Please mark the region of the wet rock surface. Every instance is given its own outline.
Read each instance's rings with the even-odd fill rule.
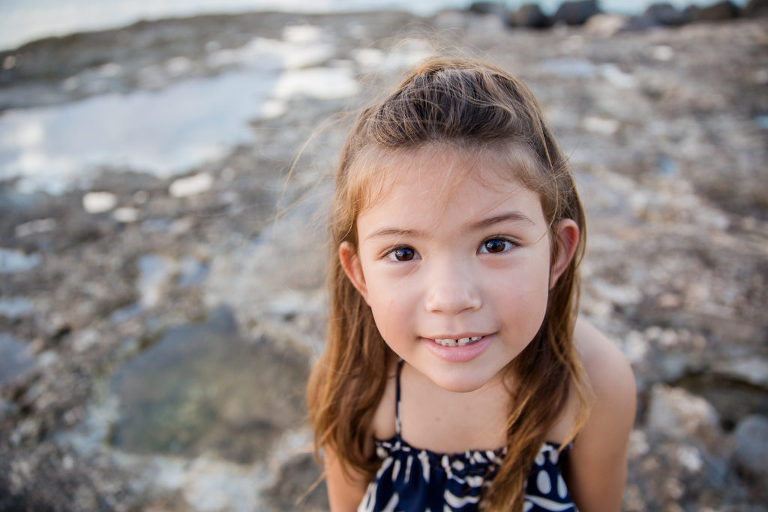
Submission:
[[[768,165],[768,24],[758,18],[623,33],[616,24],[599,28],[558,26],[548,32],[511,29],[487,15],[446,11],[426,20],[401,13],[333,15],[248,14],[141,23],[119,30],[40,41],[0,54],[0,124],[76,111],[84,101],[151,95],[248,70],[247,80],[266,79],[272,88],[253,83],[261,101],[231,144],[170,173],[118,162],[82,163],[83,170],[53,193],[44,183],[20,188],[26,177],[0,178],[0,510],[325,510],[324,489],[311,456],[302,393],[310,363],[322,347],[325,321],[323,220],[334,162],[351,117],[338,114],[358,106],[368,88],[388,83],[405,67],[432,52],[431,34],[450,47],[471,48],[521,77],[532,87],[573,167],[589,219],[588,253],[584,261],[583,313],[620,345],[636,371],[641,404],[632,438],[625,510],[765,510],[765,467],[750,456],[764,439],[768,405]],[[106,126],[96,124],[83,135],[99,141]],[[192,106],[209,100],[195,95]]]

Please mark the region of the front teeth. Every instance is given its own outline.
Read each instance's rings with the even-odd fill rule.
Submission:
[[[436,343],[442,346],[449,347],[464,346],[472,342],[479,341],[483,336],[478,336],[476,337],[471,337],[456,339],[434,339],[435,343]]]

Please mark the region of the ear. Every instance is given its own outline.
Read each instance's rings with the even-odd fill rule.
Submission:
[[[578,244],[580,231],[578,225],[571,219],[562,219],[555,227],[555,234],[557,246],[557,251],[551,270],[549,287],[552,289],[559,278],[571,262],[573,258]]]
[[[343,269],[349,280],[367,303],[367,289],[360,259],[356,249],[351,243],[345,241],[340,244],[338,251],[339,260]]]

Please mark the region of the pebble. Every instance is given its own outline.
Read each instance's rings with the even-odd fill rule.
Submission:
[[[201,173],[177,179],[170,184],[169,192],[172,197],[179,198],[189,197],[203,193],[211,189],[213,184],[213,177],[208,173]]]
[[[91,214],[96,214],[103,213],[113,210],[117,203],[117,198],[114,194],[107,192],[88,192],[83,196],[82,201],[83,207],[85,211]]]
[[[139,216],[139,212],[137,209],[129,207],[121,207],[123,208],[118,208],[114,211],[113,216],[118,222],[125,223],[132,223],[137,221]]]

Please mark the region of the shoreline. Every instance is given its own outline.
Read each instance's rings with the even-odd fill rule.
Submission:
[[[66,32],[17,38],[17,42],[0,47],[0,65],[3,55],[21,51],[28,46],[51,40],[65,40],[70,37],[96,33],[113,32],[143,24],[168,21],[189,21],[196,18],[215,17],[229,17],[245,15],[270,14],[305,15],[364,15],[379,12],[403,12],[428,20],[446,13],[465,12],[480,15],[491,15],[500,17],[509,28],[523,28],[546,29],[559,24],[582,25],[591,17],[601,15],[622,18],[623,24],[619,30],[640,30],[665,26],[678,26],[698,22],[718,22],[735,19],[768,16],[768,12],[763,3],[752,0],[718,2],[714,0],[703,5],[692,3],[680,8],[666,2],[656,2],[632,12],[600,8],[600,1],[589,7],[589,2],[565,0],[553,8],[545,9],[536,4],[526,4],[511,10],[504,1],[475,1],[463,8],[442,8],[435,12],[421,13],[402,8],[375,8],[355,10],[319,11],[300,11],[268,9],[253,10],[246,7],[237,10],[207,11],[185,14],[170,13],[147,17],[140,15],[100,26],[76,28]]]

